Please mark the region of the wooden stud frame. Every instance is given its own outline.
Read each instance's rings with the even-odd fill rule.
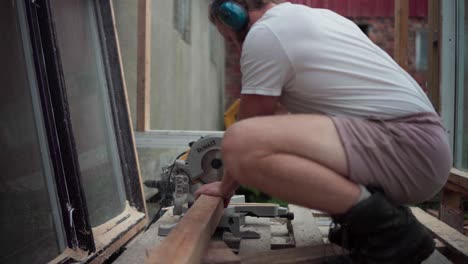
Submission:
[[[436,111],[440,113],[441,109],[440,86],[440,60],[441,18],[441,4],[440,0],[429,0],[428,22],[429,26],[428,33],[429,61],[427,77],[428,77],[428,95]]]
[[[143,132],[150,129],[150,106],[151,74],[151,7],[152,0],[138,0],[138,18],[137,61],[137,116],[136,114],[137,122],[137,131]]]
[[[442,191],[441,204],[440,206],[439,217],[441,220],[457,230],[462,233],[464,232],[464,210],[463,205],[464,197],[468,197],[468,173],[457,169],[452,169],[451,173],[447,182]]]
[[[408,70],[408,30],[409,8],[409,4],[408,0],[395,0],[395,42],[394,57],[396,61],[403,69]]]

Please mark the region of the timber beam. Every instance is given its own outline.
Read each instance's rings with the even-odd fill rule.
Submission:
[[[222,198],[203,195],[197,199],[192,207],[188,211],[176,226],[162,242],[159,246],[147,252],[148,257],[146,261],[147,264],[168,263],[201,263],[205,252],[208,247],[211,238],[224,212],[223,202]]]

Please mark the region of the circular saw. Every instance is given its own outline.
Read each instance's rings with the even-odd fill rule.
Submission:
[[[222,138],[217,136],[206,136],[191,144],[186,161],[187,171],[193,184],[198,183],[204,184],[222,180],[224,169],[221,154],[221,146]]]
[[[173,213],[179,215],[186,211],[190,205],[194,200],[194,193],[201,185],[217,181],[221,181],[223,177],[224,169],[221,153],[221,147],[222,137],[216,136],[205,136],[196,141],[189,144],[190,148],[185,154],[178,158],[170,165],[164,167],[161,176],[161,180],[157,181],[145,182],[145,186],[157,188],[163,199],[169,199],[174,206]]]

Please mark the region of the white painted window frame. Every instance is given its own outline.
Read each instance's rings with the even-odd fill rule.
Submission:
[[[455,168],[460,168],[462,160],[462,137],[457,137],[457,134],[461,133],[461,120],[457,118],[463,110],[460,106],[460,102],[463,98],[463,89],[459,89],[459,85],[463,85],[464,75],[459,73],[463,71],[464,63],[459,63],[464,57],[464,49],[459,44],[460,38],[464,38],[464,33],[459,26],[463,21],[463,16],[465,0],[456,0],[454,1],[441,1],[442,9],[441,58],[441,80],[440,85],[441,93],[441,115],[444,121],[444,125],[448,131],[450,144],[453,151]]]

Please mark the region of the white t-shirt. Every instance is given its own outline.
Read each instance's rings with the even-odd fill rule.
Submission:
[[[320,113],[332,115],[387,119],[420,112],[435,112],[431,103],[416,81],[407,73],[385,52],[377,46],[351,21],[329,10],[311,8],[301,5],[284,3],[274,7],[266,12],[263,17],[252,26],[243,45],[241,60],[242,82],[242,94],[252,94],[274,96],[280,96],[280,101],[291,113]]]

